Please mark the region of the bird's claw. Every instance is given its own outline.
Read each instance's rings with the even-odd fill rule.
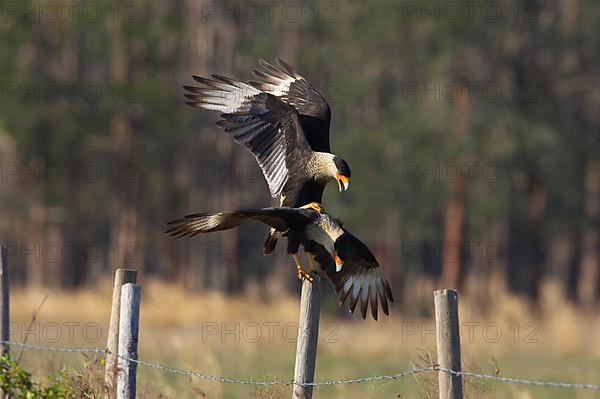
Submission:
[[[314,282],[314,278],[311,273],[314,269],[308,270],[310,271],[305,271],[301,264],[297,255],[298,254],[293,254],[292,256],[296,265],[298,278],[300,281],[307,280],[310,282]],[[310,261],[312,267],[312,262],[309,257],[309,263]]]
[[[312,276],[311,272],[307,272],[304,270],[300,268],[298,268],[297,273],[298,278],[301,282],[302,281],[306,280],[312,283],[314,281],[314,277]]]

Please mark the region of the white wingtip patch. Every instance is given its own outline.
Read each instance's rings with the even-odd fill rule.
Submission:
[[[202,92],[202,96],[198,104],[202,108],[209,110],[217,111],[223,113],[230,113],[238,111],[245,100],[260,93],[259,90],[247,84],[237,81],[231,84],[229,83],[219,81],[212,82],[213,88],[208,88]]]
[[[268,86],[270,90],[269,92],[275,96],[280,97],[288,93],[289,91],[290,85],[297,79],[295,79],[291,77],[287,79],[280,79],[278,84],[277,85],[273,84],[269,84]]]

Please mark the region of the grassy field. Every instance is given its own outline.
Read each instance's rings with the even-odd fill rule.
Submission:
[[[298,300],[292,296],[266,302],[245,297],[225,298],[219,295],[200,295],[187,293],[177,287],[149,281],[144,283],[141,313],[140,358],[167,366],[226,377],[257,380],[290,379],[293,373]],[[461,327],[464,369],[513,377],[574,382],[600,382],[600,345],[597,339],[600,328],[600,318],[573,310],[559,298],[553,285],[547,284],[543,308],[535,316],[517,299],[504,297],[485,318],[477,315],[467,297],[461,300]],[[430,319],[403,320],[396,311],[392,316],[378,322],[324,317],[321,322],[316,380],[343,379],[383,374],[391,374],[428,364],[430,358],[435,359],[434,325]],[[110,285],[104,282],[97,289],[71,293],[34,290],[15,292],[12,298],[12,339],[23,340],[28,331],[28,342],[45,345],[104,347],[110,307]],[[141,398],[238,398],[242,397],[289,398],[288,387],[256,388],[252,386],[211,382],[141,367],[138,371],[138,388]],[[315,390],[315,398],[436,398],[436,375],[428,373],[392,381],[322,387]],[[27,349],[23,352],[21,362],[40,382],[64,365],[81,372],[93,380],[102,373],[102,358],[77,354],[58,354]],[[543,388],[466,380],[467,398],[534,398],[600,398],[600,394],[590,391]],[[39,308],[39,312],[32,324],[32,313]],[[20,355],[17,348],[12,356]]]

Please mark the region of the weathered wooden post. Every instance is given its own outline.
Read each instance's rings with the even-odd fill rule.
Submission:
[[[123,284],[130,283],[136,284],[137,280],[137,271],[128,269],[116,269],[114,276],[112,302],[110,319],[108,331],[107,344],[107,348],[111,353],[106,357],[105,380],[106,393],[105,397],[108,399],[114,399],[115,397],[117,370],[117,359],[119,336],[119,324],[121,297],[121,291]]]
[[[313,282],[303,281],[300,303],[300,309],[294,377],[294,382],[306,383],[310,383],[314,382],[315,365],[316,361],[317,345],[320,314],[320,297],[322,282],[317,275]],[[294,384],[292,388],[292,399],[312,399],[313,386],[306,386]]]
[[[117,387],[117,399],[135,399],[136,395],[136,378],[137,364],[127,359],[132,359],[137,360],[138,356],[139,310],[140,309],[141,287],[136,284],[127,283],[122,286],[120,316],[119,323],[118,364]]]
[[[4,245],[0,245],[0,298],[1,302],[0,307],[0,313],[1,325],[0,330],[1,340],[5,342],[2,344],[2,354],[5,355],[9,354],[9,346],[6,342],[10,340],[9,333],[10,314],[9,313],[9,269],[7,257],[7,250]]]
[[[443,289],[434,291],[437,350],[437,360],[440,368],[447,369],[461,372],[461,358],[459,326],[458,309],[458,295],[457,291],[449,289]],[[462,386],[462,376],[443,371],[438,372],[439,396],[440,399],[463,399]]]
[[[10,314],[9,311],[9,275],[7,255],[7,250],[5,246],[0,244],[0,302],[0,320],[1,324],[0,329],[0,339],[3,341],[2,346],[2,355],[9,355],[9,346],[6,342],[10,340],[9,333]],[[5,399],[5,393],[0,388],[0,399]]]

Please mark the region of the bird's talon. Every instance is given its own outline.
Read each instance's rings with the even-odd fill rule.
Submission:
[[[308,280],[309,282],[313,282],[314,280],[314,278],[310,272],[307,272],[301,269],[298,269],[297,272],[298,279],[301,281]]]
[[[297,255],[298,254],[293,254],[292,256],[296,264],[298,278],[300,281],[307,280],[310,282],[314,282],[314,277],[311,275],[311,271],[305,271],[301,264]]]

